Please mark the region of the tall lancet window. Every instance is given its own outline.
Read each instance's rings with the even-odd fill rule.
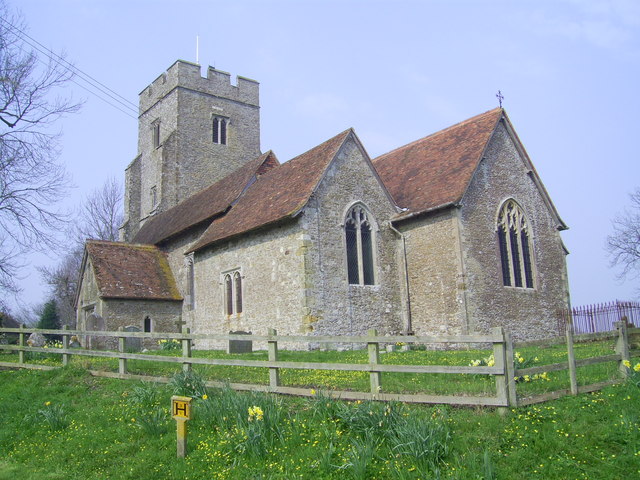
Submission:
[[[497,229],[503,281],[503,285],[517,287],[534,288],[533,269],[530,232],[524,213],[518,204],[512,199],[504,203],[499,213]]]
[[[375,235],[370,214],[362,205],[358,204],[351,208],[347,214],[344,227],[345,231],[345,239],[348,283],[352,285],[371,285],[375,284],[375,257],[374,253],[375,245]]]

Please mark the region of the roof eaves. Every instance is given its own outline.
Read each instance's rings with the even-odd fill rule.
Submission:
[[[417,218],[423,216],[429,215],[436,212],[450,208],[456,208],[460,207],[459,202],[450,202],[422,210],[412,212],[402,215],[403,214],[398,215],[391,219],[392,223],[401,222],[408,220]]]
[[[277,219],[257,226],[253,228],[221,237],[205,244],[199,245],[197,240],[185,251],[185,255],[187,255],[215,245],[224,241],[229,241],[237,237],[266,229],[281,223],[285,223],[289,220],[295,218],[304,209],[299,209],[289,214],[287,214]]]

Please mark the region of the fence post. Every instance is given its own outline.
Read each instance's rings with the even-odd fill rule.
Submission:
[[[119,356],[119,368],[118,373],[121,375],[125,375],[127,372],[127,359]],[[118,350],[120,354],[125,353],[126,337],[118,336]],[[123,326],[118,327],[118,332],[124,332],[124,327]]]
[[[69,334],[63,332],[62,337],[63,350],[64,349],[69,349]],[[69,354],[65,353],[63,353],[62,358],[62,362],[63,366],[67,366],[69,364],[70,356]],[[68,324],[63,326],[63,331],[69,330]]]
[[[615,352],[620,354],[619,369],[622,374],[626,379],[630,374],[630,369],[624,365],[625,361],[629,362],[630,360],[627,318],[625,315],[621,320],[615,323],[615,326],[618,331],[618,335]]]
[[[573,325],[572,316],[568,315],[565,326],[565,330],[567,346],[567,355],[570,386],[571,395],[578,395],[577,373],[576,360],[574,350]]]
[[[502,327],[496,327],[492,329],[492,334],[501,336],[501,341],[493,343],[494,366],[500,369],[502,373],[495,374],[496,396],[499,402],[504,406],[509,406],[509,397],[507,388],[506,373],[506,356],[505,352],[506,348],[504,331]]]
[[[19,334],[19,338],[18,343],[21,348],[18,353],[19,353],[19,363],[21,364],[25,363],[25,357],[23,348],[24,348],[26,344],[25,341],[25,334],[21,332]],[[24,329],[25,328],[25,324],[20,324],[20,329]]]
[[[269,367],[269,382],[270,388],[275,390],[280,385],[279,372],[279,367]],[[274,362],[278,361],[278,349],[277,340],[273,339],[268,341],[268,359],[270,362]],[[277,331],[272,328],[268,328],[268,336],[273,337],[277,335]]]
[[[373,365],[377,365],[380,363],[379,354],[379,343],[376,341],[372,341],[367,343],[368,349],[368,357],[369,363]],[[381,372],[376,372],[374,371],[370,373],[370,380],[371,392],[374,396],[381,392]],[[371,337],[377,337],[377,329],[370,329],[367,334]]]
[[[187,338],[181,339],[182,347],[182,355],[183,359],[192,357],[191,346],[191,340]],[[192,368],[192,364],[188,361],[184,361],[182,367],[184,372],[190,372]],[[190,328],[186,327],[187,326],[182,326],[182,334],[186,335],[190,334]]]
[[[510,407],[517,407],[517,394],[515,378],[515,369],[513,347],[513,341],[509,332],[505,332],[505,354],[506,378],[508,398],[508,403]]]

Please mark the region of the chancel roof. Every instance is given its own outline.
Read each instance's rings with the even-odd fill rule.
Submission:
[[[90,240],[86,244],[86,253],[85,262],[89,259],[92,265],[100,297],[105,298],[139,299],[148,300],[169,300],[178,301],[182,299],[169,265],[166,254],[155,246],[115,242]]]
[[[387,153],[373,160],[376,170],[398,206],[407,210],[407,214],[423,212],[459,202],[462,198],[482,157],[485,148],[504,113],[501,108],[496,108]]]

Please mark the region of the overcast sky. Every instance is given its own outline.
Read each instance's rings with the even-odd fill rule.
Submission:
[[[501,90],[508,115],[569,230],[561,234],[569,251],[569,273],[573,305],[633,298],[639,281],[617,282],[603,247],[614,216],[629,204],[628,194],[640,185],[639,137],[640,3],[634,0],[402,1],[299,1],[5,0],[22,11],[31,36],[54,51],[65,51],[70,62],[136,105],[138,93],[178,59],[196,61],[196,39],[199,35],[199,61],[205,74],[208,65],[261,82],[261,150],[273,149],[282,162],[353,126],[371,158],[499,105],[495,94]],[[79,114],[63,119],[62,159],[77,186],[66,201],[72,207],[112,175],[123,182],[125,166],[137,155],[137,121],[73,84],[73,97],[87,101]],[[46,291],[34,269],[24,271],[22,303],[46,301]],[[34,256],[32,266],[51,263],[45,256]]]

